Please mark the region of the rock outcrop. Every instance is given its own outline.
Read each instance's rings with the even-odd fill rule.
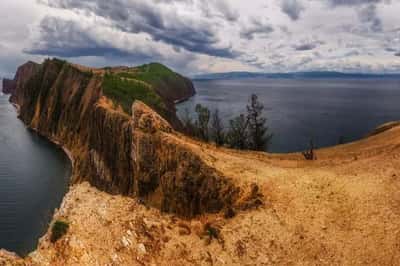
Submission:
[[[0,249],[0,265],[9,266],[24,266],[29,265],[28,262],[27,262],[20,258],[14,253]]]
[[[2,88],[2,92],[5,94],[12,94],[15,90],[16,86],[16,82],[13,80],[7,79],[3,79]]]
[[[164,211],[190,217],[207,212],[217,212],[228,206],[234,205],[240,190],[227,178],[209,166],[176,137],[179,133],[175,132],[169,122],[143,103],[139,101],[134,102],[131,115],[125,112],[103,94],[102,72],[86,71],[60,60],[47,60],[41,65],[29,63],[20,68],[15,79],[16,87],[11,100],[20,107],[20,118],[29,127],[46,137],[60,144],[70,151],[74,159],[74,169],[72,182],[88,181],[98,188],[110,193],[141,197],[147,203]]]
[[[29,61],[18,68],[14,78],[13,80],[7,79],[3,79],[3,92],[6,94],[11,94],[12,96],[11,101],[15,102],[19,102],[23,100],[23,98],[18,98],[17,89],[18,87],[23,88],[28,80],[39,71],[40,67],[40,65],[36,63]]]

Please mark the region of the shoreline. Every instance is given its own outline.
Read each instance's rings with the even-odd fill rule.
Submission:
[[[29,257],[34,252],[36,252],[39,246],[39,241],[47,234],[51,224],[56,216],[59,210],[62,209],[65,197],[73,184],[71,183],[75,167],[75,160],[72,152],[58,141],[51,137],[40,134],[37,129],[26,125],[20,118],[20,110],[21,110],[20,106],[16,103],[11,102],[9,98],[9,103],[14,107],[17,113],[17,117],[24,125],[26,129],[33,132],[39,136],[45,139],[49,142],[56,146],[56,148],[62,150],[69,161],[71,166],[71,170],[68,184],[66,193],[63,195],[61,205],[53,210],[53,214],[51,215],[51,219],[46,227],[46,232],[42,236],[37,239],[37,245],[35,249],[30,252],[25,256],[21,256],[15,252],[4,249],[0,249],[0,253],[2,253],[12,257],[17,258],[25,259]],[[7,94],[2,93],[6,96]]]
[[[72,152],[58,141],[51,137],[40,134],[38,130],[35,128],[25,125],[25,123],[24,122],[25,127],[29,130],[30,130],[34,132],[38,135],[46,139],[53,144],[62,150],[64,150],[63,151],[70,161],[72,169],[71,168],[71,173],[73,172],[75,164],[75,160],[72,154]],[[10,101],[10,102],[16,110],[17,112],[17,117],[19,120],[20,110],[20,106],[17,104]]]
[[[194,94],[188,97],[185,97],[174,101],[174,105],[175,105],[185,102],[189,100],[193,97],[196,96],[197,93],[195,92]],[[176,106],[175,107],[176,109]]]

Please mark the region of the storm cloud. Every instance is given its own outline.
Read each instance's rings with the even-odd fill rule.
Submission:
[[[368,4],[386,3],[390,3],[392,1],[390,0],[328,0],[329,3],[334,6],[352,6]]]
[[[361,23],[368,25],[368,26],[370,30],[375,32],[382,31],[382,22],[380,18],[378,17],[376,5],[371,4],[367,6],[360,9],[358,14]]]
[[[90,29],[84,27],[78,23],[73,21],[62,20],[54,17],[45,17],[40,24],[40,31],[41,35],[40,40],[34,43],[31,48],[24,50],[30,54],[34,54],[66,57],[93,56],[119,57],[136,56],[152,58],[150,54],[129,52],[115,47],[113,45],[110,41],[103,41],[99,40],[92,34]]]
[[[178,0],[4,0],[0,4],[0,38],[1,42],[0,57],[0,76],[14,71],[16,65],[28,60],[40,61],[49,56],[65,58],[73,62],[96,66],[128,64],[132,65],[152,61],[159,61],[187,75],[199,73],[235,71],[249,71],[282,72],[316,70],[375,72],[400,72],[399,55],[400,39],[399,18],[400,1],[379,0]]]
[[[132,33],[145,33],[152,37],[154,41],[160,41],[188,51],[214,56],[230,58],[238,56],[229,46],[218,46],[219,41],[214,25],[205,20],[188,17],[179,16],[173,8],[165,8],[165,3],[181,2],[177,0],[167,1],[154,0],[156,1],[145,1],[137,0],[127,1],[123,0],[105,1],[83,0],[56,0],[40,1],[40,2],[54,8],[67,9],[78,11],[83,11],[109,20],[114,26],[122,31]],[[229,19],[234,19],[227,7],[222,4],[219,6],[222,11]]]
[[[269,23],[263,22],[259,20],[253,20],[251,24],[241,30],[240,35],[243,38],[248,40],[252,40],[257,36],[265,37],[266,36],[270,33],[274,31],[274,29]]]
[[[300,0],[282,0],[281,7],[282,12],[283,12],[289,16],[292,20],[297,20],[300,18],[300,14],[304,9],[303,5],[298,1]]]

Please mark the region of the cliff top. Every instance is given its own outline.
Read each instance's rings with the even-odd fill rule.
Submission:
[[[81,77],[90,78],[94,76],[101,78],[101,86],[103,95],[110,99],[114,104],[114,108],[122,111],[129,115],[131,114],[131,106],[135,100],[141,101],[153,108],[165,118],[176,128],[180,128],[180,121],[176,116],[174,102],[191,97],[195,94],[194,86],[190,80],[173,71],[167,67],[159,63],[152,63],[134,67],[127,67],[123,66],[96,68],[70,63],[64,60],[55,58],[46,60],[41,65],[30,61],[20,66],[17,71],[14,80],[4,80],[3,92],[12,94],[16,94],[17,87],[24,87],[26,81],[36,72],[41,68],[49,67],[58,70],[65,66],[76,70],[83,74]],[[16,84],[18,80],[22,84]]]

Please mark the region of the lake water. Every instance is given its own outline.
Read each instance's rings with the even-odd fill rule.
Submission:
[[[249,96],[253,93],[257,94],[264,105],[269,127],[274,136],[269,151],[280,153],[299,151],[308,148],[311,137],[320,148],[337,144],[342,135],[346,142],[361,138],[378,126],[389,121],[400,120],[400,80],[386,79],[364,79],[360,80],[340,79],[242,79],[233,80],[195,81],[197,95],[185,102],[177,106],[180,115],[187,109],[193,112],[195,105],[199,103],[213,109],[218,108],[220,111],[227,127],[228,120],[241,112],[245,112]]]
[[[8,103],[8,96],[0,94],[0,248],[16,252],[22,256],[34,250],[38,240],[46,231],[51,220],[54,210],[60,206],[63,197],[67,190],[72,166],[63,151],[43,138],[26,129],[22,122],[17,119],[17,114],[12,105]]]

